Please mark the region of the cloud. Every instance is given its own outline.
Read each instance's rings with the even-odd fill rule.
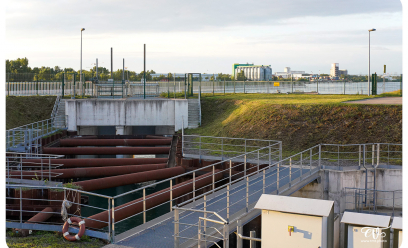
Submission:
[[[42,0],[33,1],[23,0],[9,1],[6,10],[6,32],[15,34],[24,30],[36,29],[35,33],[59,34],[72,32],[77,33],[81,27],[88,27],[98,32],[118,33],[123,31],[130,32],[172,32],[177,31],[186,32],[219,30],[228,27],[261,25],[288,25],[287,19],[311,16],[325,17],[367,13],[384,13],[401,12],[402,8],[400,1],[396,0],[345,0],[341,1],[327,0],[313,0],[309,1],[299,0],[278,1],[224,0],[225,1],[213,0],[204,1],[176,0],[171,1],[165,0],[139,1],[126,0],[112,1],[78,0],[69,1],[65,0],[50,1]]]

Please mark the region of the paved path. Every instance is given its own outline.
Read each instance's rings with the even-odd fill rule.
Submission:
[[[355,101],[349,101],[343,103],[361,104],[376,104],[395,105],[402,105],[402,97],[380,97],[382,98],[377,98],[367,99]]]

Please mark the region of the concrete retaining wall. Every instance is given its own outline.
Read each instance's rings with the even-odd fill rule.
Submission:
[[[67,119],[68,130],[77,131],[77,126],[168,126],[174,126],[175,131],[182,129],[182,123],[184,123],[184,127],[188,127],[188,104],[187,100],[161,99],[137,100],[125,99],[74,99],[65,101],[65,108]]]

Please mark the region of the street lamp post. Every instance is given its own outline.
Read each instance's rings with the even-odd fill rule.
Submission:
[[[82,31],[86,30],[84,29],[86,28],[82,28],[81,31],[81,45],[80,60],[80,84],[82,87]]]
[[[369,32],[369,49],[368,64],[368,96],[370,96],[370,33],[371,31],[375,31],[377,30],[373,28],[373,29],[368,30]]]

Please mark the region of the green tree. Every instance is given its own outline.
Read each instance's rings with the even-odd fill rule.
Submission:
[[[244,81],[248,78],[246,78],[243,70],[241,70],[237,75],[237,80],[240,81]]]

